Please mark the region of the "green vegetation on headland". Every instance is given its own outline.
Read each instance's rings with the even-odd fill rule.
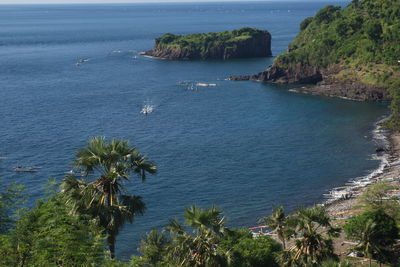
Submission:
[[[284,69],[294,68],[298,64],[312,66],[320,69],[322,75],[321,79],[325,79],[329,83],[339,83],[344,85],[357,82],[374,88],[384,88],[387,92],[375,100],[384,100],[390,98],[392,102],[391,108],[393,116],[384,125],[390,128],[400,129],[400,113],[399,109],[400,101],[400,0],[353,0],[344,10],[337,6],[328,6],[322,9],[313,17],[306,18],[300,25],[301,32],[289,46],[289,50],[278,57],[274,64]]]
[[[156,39],[154,49],[145,53],[148,55],[162,58],[173,59],[225,59],[236,58],[259,57],[264,57],[271,56],[271,36],[267,31],[250,28],[241,28],[241,29],[216,33],[204,33],[184,35],[177,35],[168,33]]]
[[[243,80],[247,79],[280,83],[318,84],[300,91],[359,100],[376,101],[384,101],[392,99],[392,107],[393,117],[385,125],[390,127],[400,129],[399,109],[400,97],[400,0],[354,0],[345,8],[329,5],[322,9],[313,17],[306,18],[300,25],[300,32],[296,38],[289,46],[287,51],[277,57],[272,66],[263,72],[253,76],[232,77],[232,79]]]
[[[102,138],[93,138],[88,142],[87,146],[76,154],[75,165],[83,170],[86,176],[81,179],[68,175],[63,179],[60,186],[53,182],[49,184],[45,198],[38,201],[31,210],[19,210],[23,188],[15,185],[4,186],[0,191],[0,266],[128,266],[132,267],[153,266],[217,267],[312,266],[358,266],[358,262],[347,262],[352,258],[338,257],[334,241],[343,231],[347,239],[355,241],[352,250],[369,259],[370,265],[372,261],[394,265],[399,264],[400,247],[396,247],[396,241],[399,237],[400,205],[396,198],[388,197],[387,193],[396,189],[392,184],[378,183],[367,189],[361,199],[362,209],[359,213],[344,221],[332,220],[323,206],[298,209],[290,215],[285,214],[283,207],[274,207],[272,214],[259,220],[260,225],[271,230],[274,235],[268,236],[258,233],[252,233],[247,229],[235,229],[226,227],[226,220],[221,211],[215,206],[204,209],[194,206],[185,209],[183,224],[177,219],[171,220],[162,231],[155,229],[149,232],[143,239],[138,250],[142,256],[132,256],[131,261],[127,263],[118,261],[114,257],[116,237],[126,221],[133,223],[135,216],[143,214],[145,206],[140,196],[130,195],[122,185],[133,175],[143,180],[147,174],[154,174],[158,168],[139,153],[137,148],[130,146],[125,140],[114,140],[108,141]]]
[[[337,64],[350,67],[338,73],[339,77],[348,78],[358,78],[367,83],[386,85],[388,80],[396,75],[395,70],[399,71],[400,49],[400,2],[396,0],[355,0],[342,10],[340,6],[328,6],[322,9],[313,17],[306,18],[300,25],[301,32],[289,46],[288,51],[277,57],[275,63],[284,68],[288,68],[298,63],[324,68]]]

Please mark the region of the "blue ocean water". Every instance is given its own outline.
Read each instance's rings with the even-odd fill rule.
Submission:
[[[255,225],[258,218],[269,214],[273,203],[285,205],[289,211],[300,205],[309,205],[322,201],[322,194],[352,178],[364,175],[378,166],[380,162],[372,159],[375,148],[372,132],[375,122],[388,112],[384,104],[366,103],[291,93],[283,86],[250,82],[236,82],[224,81],[226,77],[239,74],[253,74],[264,69],[272,63],[273,58],[220,61],[167,61],[138,56],[139,52],[151,49],[155,38],[166,32],[181,34],[229,30],[246,26],[267,29],[273,35],[272,46],[274,56],[280,54],[297,35],[299,22],[331,2],[247,2],[243,3],[210,3],[106,5],[74,5],[0,6],[0,158],[0,175],[1,183],[17,182],[26,185],[30,200],[27,205],[33,206],[33,200],[43,196],[42,185],[51,177],[61,180],[64,172],[69,170],[76,150],[82,147],[90,137],[99,135],[127,139],[158,165],[159,174],[142,183],[137,179],[126,185],[132,193],[142,195],[148,208],[144,216],[138,217],[133,225],[127,225],[118,237],[117,249],[119,257],[126,259],[136,251],[139,239],[153,227],[162,227],[169,219],[180,215],[185,207],[195,204],[205,207],[215,204],[222,208],[230,226],[239,227]],[[183,81],[216,83],[217,87],[203,87],[193,92],[176,84]],[[11,170],[16,164],[42,166],[38,173],[15,173]],[[155,104],[155,111],[146,117],[139,113],[145,101]],[[79,59],[89,60],[77,66]]]

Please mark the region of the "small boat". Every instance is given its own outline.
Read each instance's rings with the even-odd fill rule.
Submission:
[[[205,87],[214,87],[218,85],[214,83],[213,83],[197,83],[196,86]]]
[[[88,62],[90,59],[88,58],[83,58],[85,59],[80,59],[76,64],[76,66],[79,66],[84,63]]]
[[[154,110],[154,106],[149,104],[147,104],[141,109],[140,113],[146,115],[147,115],[153,112]]]
[[[14,169],[15,172],[37,172],[38,170],[38,168],[36,167],[28,167],[16,166]]]

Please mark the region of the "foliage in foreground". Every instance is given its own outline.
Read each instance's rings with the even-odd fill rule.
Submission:
[[[94,264],[99,264],[105,257],[102,229],[96,226],[95,223],[82,216],[71,216],[60,196],[55,196],[47,201],[39,201],[33,209],[23,215],[9,235],[5,235],[1,236],[0,260],[0,266],[88,266]]]
[[[281,251],[282,248],[281,245],[272,239],[266,236],[261,236],[257,238],[253,238],[248,230],[241,230],[243,235],[239,237],[235,237],[233,239],[228,235],[225,239],[221,241],[221,248],[227,251],[230,251],[231,257],[231,262],[230,266],[235,267],[267,267],[278,266],[276,259],[277,252]],[[241,232],[239,231],[233,231],[233,235],[235,236],[236,232]]]
[[[162,233],[155,230],[151,231],[141,243],[139,250],[144,256],[132,259],[132,264],[139,266],[216,266],[277,266],[275,259],[275,254],[281,250],[281,245],[272,239],[268,237],[253,238],[251,233],[247,230],[229,229],[224,226],[225,221],[221,214],[220,210],[215,207],[207,209],[201,209],[195,206],[186,209],[184,214],[185,220],[185,225],[181,225],[178,220],[172,220]]]
[[[0,234],[4,234],[8,232],[9,229],[13,227],[17,214],[16,214],[20,205],[24,202],[24,198],[23,198],[22,194],[24,187],[19,185],[13,184],[9,184],[11,185],[4,186],[0,194]]]
[[[204,209],[193,206],[184,211],[185,222],[183,226],[178,220],[172,220],[163,231],[152,230],[142,241],[139,250],[143,256],[133,258],[129,264],[110,259],[105,249],[105,231],[92,217],[78,214],[71,216],[69,207],[64,205],[64,198],[59,193],[39,202],[33,209],[23,215],[9,234],[0,236],[0,266],[129,266],[133,267],[152,266],[234,266],[340,266],[347,267],[348,263],[336,261],[333,251],[331,240],[338,230],[331,226],[329,218],[322,207],[304,208],[285,218],[286,224],[297,235],[291,235],[294,245],[289,249],[282,251],[281,245],[273,239],[263,236],[256,238],[246,229],[230,229],[225,226],[225,220],[220,210],[215,207]],[[345,227],[345,231],[351,239],[360,241],[358,248],[369,256],[383,262],[387,261],[381,255],[390,256],[388,249],[398,236],[398,230],[393,219],[381,210],[367,212],[351,219]]]

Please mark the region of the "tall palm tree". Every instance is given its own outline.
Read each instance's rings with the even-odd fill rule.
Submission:
[[[259,222],[264,224],[274,231],[275,232],[280,240],[281,240],[283,247],[283,249],[286,249],[286,239],[292,235],[292,230],[288,227],[287,223],[287,219],[285,215],[283,206],[279,206],[274,208],[272,213],[270,216],[264,217],[259,220]]]
[[[66,197],[67,203],[71,205],[75,211],[91,215],[97,219],[102,227],[106,230],[107,235],[107,239],[112,259],[115,255],[115,247],[116,237],[124,223],[128,221],[132,223],[135,215],[144,213],[145,209],[145,205],[140,196],[131,195],[127,193],[123,182],[128,181],[131,173],[135,174],[144,182],[147,173],[155,174],[157,170],[156,166],[145,158],[135,147],[131,147],[127,141],[114,139],[110,141],[106,141],[103,137],[93,137],[88,143],[86,147],[77,152],[74,164],[86,173],[86,179],[78,180],[72,176],[67,176],[63,181],[61,188],[62,192]]]
[[[338,235],[339,230],[331,225],[329,216],[327,214],[324,208],[320,206],[315,206],[311,208],[300,208],[291,218],[289,224],[291,224],[299,237],[295,240],[295,244],[290,249],[294,261],[303,265],[318,265],[325,259],[334,256],[332,242],[331,238]]]
[[[363,228],[361,233],[361,237],[359,243],[355,248],[362,251],[363,252],[365,256],[369,258],[369,265],[370,267],[372,263],[372,259],[375,254],[379,254],[382,250],[382,249],[376,239],[377,230],[377,225],[371,219],[366,222],[366,223]]]
[[[217,266],[221,266],[229,261],[229,253],[218,249],[218,244],[225,231],[225,219],[221,215],[221,211],[214,206],[209,209],[201,209],[195,206],[186,209],[184,214],[186,226],[192,227],[192,233],[186,232],[184,227],[176,220],[172,220],[167,227],[172,238],[172,243],[169,249],[169,258],[179,266],[194,266],[199,267],[208,266],[212,267]]]

